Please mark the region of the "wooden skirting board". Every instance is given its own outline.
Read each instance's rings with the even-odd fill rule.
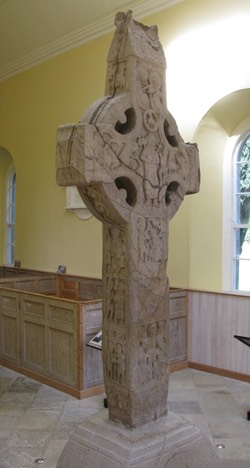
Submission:
[[[188,361],[181,361],[183,362],[173,363],[175,364],[170,364],[170,373],[171,373],[181,370],[188,368]]]
[[[41,383],[68,394],[76,398],[81,399],[86,398],[100,394],[105,393],[104,385],[97,386],[88,388],[83,390],[79,390],[71,387],[68,385],[61,383],[57,381],[41,375],[37,373],[11,363],[0,358],[0,365],[6,367],[24,375]]]
[[[188,361],[188,367],[194,369],[201,371],[206,372],[225,377],[242,381],[249,382],[250,382],[250,375],[233,371],[226,369],[216,367],[198,363],[196,362]]]

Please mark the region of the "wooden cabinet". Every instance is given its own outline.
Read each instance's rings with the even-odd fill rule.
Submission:
[[[89,339],[100,330],[102,321],[102,301],[94,301],[87,303],[19,291],[0,288],[0,362],[24,374],[79,398],[99,393],[104,391],[103,383],[102,356],[100,351],[91,349],[86,346]]]
[[[20,294],[20,301],[21,329],[21,358],[22,366],[29,369],[76,388],[78,387],[77,355],[78,349],[78,304],[54,299],[38,295]]]
[[[9,362],[20,366],[21,359],[20,350],[20,340],[21,338],[20,327],[19,298],[15,291],[7,291],[9,290],[0,292],[0,357],[7,360]]]
[[[102,354],[100,350],[87,346],[88,341],[102,328],[102,301],[96,298],[101,297],[101,280],[67,275],[46,274],[38,275],[29,274],[25,270],[26,275],[20,275],[15,278],[8,273],[0,282],[0,362],[4,365],[11,367],[18,371],[47,384],[81,398],[104,391],[103,380]],[[187,366],[187,291],[179,289],[170,289],[169,315],[170,321],[169,325],[170,339],[169,351],[170,357],[170,371],[176,370]]]

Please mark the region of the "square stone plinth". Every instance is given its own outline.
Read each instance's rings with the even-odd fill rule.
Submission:
[[[128,429],[109,420],[107,410],[104,409],[94,415],[83,425],[79,427],[66,446],[59,460],[57,467],[62,468],[181,468],[217,468],[221,466],[216,453],[209,440],[203,437],[198,428],[190,424],[186,421],[172,414],[136,429]]]

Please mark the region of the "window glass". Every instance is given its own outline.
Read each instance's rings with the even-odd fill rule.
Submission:
[[[6,209],[6,214],[7,236],[7,245],[6,258],[7,264],[14,264],[14,258],[15,236],[15,216],[16,194],[16,173],[13,171],[10,176],[8,182],[7,186]]]
[[[250,291],[250,134],[248,134],[241,143],[236,154],[235,167],[235,181],[234,204],[233,242],[233,266],[234,288],[237,290]]]

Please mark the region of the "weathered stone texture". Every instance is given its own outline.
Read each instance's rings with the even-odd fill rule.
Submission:
[[[105,96],[90,107],[78,124],[61,126],[58,131],[57,142],[57,182],[61,185],[77,185],[80,195],[89,209],[103,224],[103,353],[105,384],[108,401],[110,419],[133,428],[155,420],[167,413],[168,370],[168,283],[166,272],[168,253],[168,223],[178,209],[185,195],[199,191],[199,162],[197,146],[183,143],[173,117],[166,108],[165,75],[165,58],[158,36],[156,27],[147,27],[133,20],[131,12],[116,15],[116,31],[109,51]]]

